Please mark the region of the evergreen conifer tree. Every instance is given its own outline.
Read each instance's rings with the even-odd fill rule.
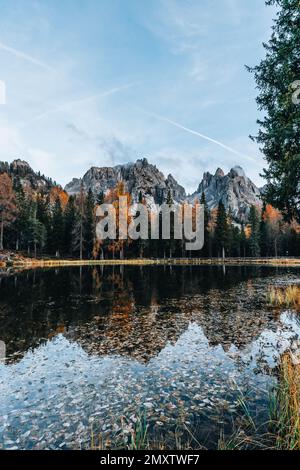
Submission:
[[[216,224],[216,228],[215,232],[217,245],[218,254],[219,256],[222,252],[222,258],[225,258],[225,251],[228,244],[229,229],[226,211],[223,203],[220,200],[218,207],[218,211]]]
[[[251,234],[249,240],[249,247],[251,256],[255,257],[259,257],[260,255],[260,220],[258,211],[256,207],[251,205],[249,218],[249,222],[251,229]]]
[[[259,93],[257,100],[259,110],[263,112],[263,117],[258,122],[260,129],[257,136],[253,137],[259,144],[268,164],[268,168],[263,171],[267,180],[267,184],[264,197],[266,201],[283,212],[287,219],[297,218],[300,222],[300,104],[295,99],[300,96],[300,91],[298,82],[300,78],[300,11],[299,0],[267,0],[266,5],[276,5],[278,9],[277,16],[274,22],[272,34],[270,41],[264,45],[266,55],[259,65],[248,69],[254,76]]]

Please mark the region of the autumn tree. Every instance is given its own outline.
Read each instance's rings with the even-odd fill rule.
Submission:
[[[12,181],[7,173],[0,174],[0,250],[3,250],[3,245],[4,227],[12,223],[15,218],[16,214],[16,207],[15,194],[14,194]]]
[[[57,196],[54,206],[52,216],[51,244],[52,250],[57,257],[60,256],[63,250],[64,242],[64,221],[62,207],[60,198]]]
[[[116,215],[117,235],[117,239],[109,242],[108,249],[112,254],[113,258],[115,257],[115,253],[118,252],[120,259],[124,259],[125,249],[127,247],[131,244],[131,240],[125,239],[120,238],[120,230],[121,228],[119,223],[120,219],[120,210],[125,208],[120,208],[120,196],[126,197],[126,206],[127,208],[125,216],[126,217],[127,227],[128,227],[132,219],[132,217],[129,212],[129,207],[131,204],[132,199],[130,194],[125,191],[125,185],[123,181],[117,183],[116,187],[110,190],[107,194],[105,198],[105,203],[111,203],[114,207]]]
[[[61,207],[64,212],[64,210],[67,204],[69,197],[67,193],[61,187],[56,185],[52,187],[50,192],[49,195],[49,199],[50,205],[54,206],[56,204],[57,198],[59,198]]]
[[[283,223],[283,219],[282,215],[279,211],[269,204],[267,204],[264,209],[262,217],[264,224],[264,234],[266,238],[265,240],[267,247],[269,247],[271,251],[269,254],[274,254],[276,258],[278,255],[278,246],[282,233]]]

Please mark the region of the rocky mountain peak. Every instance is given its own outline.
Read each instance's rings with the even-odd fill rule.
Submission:
[[[145,157],[141,159],[138,159],[135,164],[138,167],[144,166],[145,167],[149,165],[150,165],[147,158]]]
[[[10,176],[14,182],[18,180],[24,189],[31,192],[37,193],[42,192],[46,193],[50,191],[54,184],[50,178],[46,178],[45,176],[35,172],[31,167],[29,163],[19,158],[17,158],[10,163],[6,162],[0,162],[0,173],[4,172],[10,175]]]
[[[205,195],[207,204],[210,210],[216,208],[221,200],[222,201],[226,209],[231,211],[234,218],[238,221],[246,221],[248,217],[251,205],[260,206],[262,203],[260,198],[261,194],[260,190],[255,185],[246,175],[243,169],[239,166],[234,166],[226,176],[222,169],[218,168],[214,176],[208,172],[204,173],[203,178],[197,190],[189,199],[191,200],[200,199],[203,191]]]
[[[246,179],[246,175],[245,172],[242,167],[238,166],[234,166],[230,171],[230,176],[233,178],[238,177]]]
[[[172,174],[169,174],[167,178],[166,183],[167,187],[171,190],[172,196],[175,201],[182,201],[186,199],[186,193],[184,187],[179,184],[173,176]]]
[[[13,169],[20,168],[24,168],[32,170],[32,169],[29,164],[29,163],[24,160],[21,160],[20,158],[16,158],[18,159],[13,160],[11,164],[11,166]]]
[[[184,200],[186,196],[184,188],[178,184],[171,174],[166,178],[160,170],[154,165],[148,162],[147,158],[143,158],[133,162],[113,167],[93,167],[85,173],[84,178],[74,179],[66,185],[65,189],[68,193],[73,194],[79,193],[81,185],[82,184],[85,191],[92,190],[96,196],[101,190],[105,193],[109,190],[115,188],[119,181],[124,181],[126,190],[131,194],[133,201],[138,201],[140,193],[147,199],[157,203],[162,203],[166,199],[169,189],[175,201]]]
[[[219,168],[216,170],[215,177],[219,177],[223,178],[225,175],[224,171],[220,168]]]

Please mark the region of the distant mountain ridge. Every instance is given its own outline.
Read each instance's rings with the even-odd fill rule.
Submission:
[[[204,173],[203,177],[196,191],[191,195],[187,195],[185,190],[170,173],[167,177],[154,165],[144,158],[133,162],[112,167],[91,167],[82,178],[75,178],[65,186],[65,191],[72,196],[80,192],[81,185],[86,192],[91,189],[96,197],[102,190],[104,194],[109,190],[115,188],[118,182],[123,181],[126,189],[131,195],[134,202],[138,201],[141,194],[149,204],[160,204],[166,201],[169,192],[176,203],[181,203],[185,201],[193,202],[201,199],[202,193],[205,194],[207,205],[210,210],[216,208],[221,200],[226,208],[237,221],[246,221],[251,205],[262,206],[261,197],[262,191],[247,177],[243,169],[239,166],[233,167],[227,175],[219,167],[214,175],[208,172]],[[12,163],[0,162],[0,172],[7,172],[14,179],[18,178],[23,187],[36,192],[49,192],[56,184],[52,179],[35,172],[28,163],[20,159],[16,159]]]
[[[243,169],[239,166],[233,167],[227,175],[219,167],[214,175],[208,172],[204,173],[203,178],[198,187],[197,191],[191,195],[187,195],[185,190],[170,173],[166,179],[155,165],[150,164],[146,158],[132,163],[110,167],[93,167],[80,179],[74,179],[64,187],[69,194],[79,193],[82,184],[85,191],[91,189],[95,195],[101,191],[106,191],[115,187],[118,181],[124,181],[127,190],[132,196],[133,200],[137,203],[140,192],[147,200],[152,199],[154,203],[161,203],[165,201],[169,190],[174,201],[179,203],[187,200],[193,203],[196,199],[200,200],[203,192],[210,210],[216,208],[221,200],[228,211],[230,210],[234,218],[239,221],[247,220],[251,205],[261,206],[261,191],[246,175]]]

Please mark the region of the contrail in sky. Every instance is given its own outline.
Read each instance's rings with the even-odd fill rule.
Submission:
[[[203,134],[197,131],[193,130],[165,117],[152,113],[144,111],[142,111],[146,114],[157,119],[168,123],[191,134],[195,135],[205,140],[215,144],[228,151],[234,154],[243,158],[245,158],[252,161],[256,161],[255,158],[248,156],[217,140]]]
[[[47,111],[36,116],[27,122],[20,125],[20,127],[26,127],[32,123],[37,121],[43,119],[48,116],[65,110],[76,105],[81,104],[111,95],[134,86],[137,83],[132,83],[121,86],[113,88],[109,90],[87,97],[82,98],[65,103],[57,107],[50,109]]]
[[[55,70],[46,64],[23,52],[9,46],[1,42],[0,43],[0,50],[13,54],[14,56],[27,61],[44,69],[51,73],[55,72]]]

